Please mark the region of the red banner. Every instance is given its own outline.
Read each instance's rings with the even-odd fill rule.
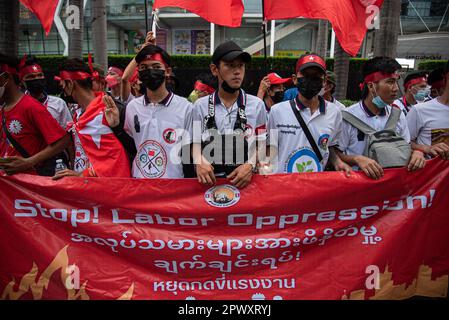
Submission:
[[[338,172],[263,176],[256,176],[249,187],[239,190],[222,181],[213,188],[204,187],[195,180],[153,180],[86,178],[66,178],[59,181],[28,175],[0,177],[0,212],[2,224],[0,231],[0,299],[240,299],[269,300],[292,299],[399,299],[414,296],[445,297],[447,293],[449,269],[449,163],[437,159],[428,162],[424,170],[414,173],[401,169],[387,170],[381,181],[374,181],[357,172],[349,178]]]

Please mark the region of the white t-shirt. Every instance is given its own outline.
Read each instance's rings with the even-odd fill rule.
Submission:
[[[136,145],[137,153],[132,165],[132,175],[136,178],[183,178],[183,166],[179,154],[181,147],[191,143],[192,121],[192,104],[185,99],[174,94],[170,93],[164,100],[157,104],[149,103],[144,96],[134,99],[127,105],[125,119],[124,129],[134,140]]]
[[[321,152],[323,158],[321,163],[313,150],[294,113],[291,108],[290,101],[284,101],[272,107],[269,115],[268,128],[270,138],[269,143],[272,147],[277,145],[277,159],[271,159],[274,173],[288,173],[319,172],[323,171],[328,161],[329,155],[329,146],[338,146],[342,120],[340,108],[334,104],[319,97],[320,101],[320,107],[312,115],[310,109],[301,104],[297,98],[295,99],[296,105]]]
[[[222,103],[217,93],[213,94],[215,109],[215,120],[219,134],[232,134],[234,130],[234,126],[237,119],[238,104],[242,102],[245,106],[245,114],[247,118],[247,127],[246,134],[260,139],[266,137],[266,132],[267,114],[264,103],[261,99],[255,96],[246,94],[242,89],[238,98],[231,108],[226,108]],[[201,123],[201,128],[203,129],[204,118],[208,115],[209,99],[208,95],[197,100],[194,105],[193,118],[194,122],[198,124]],[[195,143],[201,143],[201,136],[197,134],[193,138]]]
[[[439,102],[438,97],[427,102],[421,103],[414,106],[407,115],[407,120],[411,138],[411,140],[415,141],[419,144],[428,145],[433,145],[437,143],[444,142],[449,145],[449,106]]]
[[[339,141],[339,149],[348,155],[363,155],[365,149],[367,138],[364,134],[343,119],[341,137]],[[388,106],[378,115],[373,114],[364,104],[363,101],[361,101],[347,108],[346,111],[350,113],[377,131],[383,130],[388,120],[392,107]],[[396,127],[396,131],[405,141],[410,142],[410,136],[405,115],[401,112],[400,118]]]

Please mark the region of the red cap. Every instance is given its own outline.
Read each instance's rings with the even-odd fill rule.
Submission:
[[[296,65],[296,72],[304,70],[305,68],[312,67],[314,66],[320,68],[325,74],[326,70],[326,64],[324,60],[319,56],[315,54],[308,54],[299,58]]]
[[[271,73],[267,75],[267,76],[269,80],[271,85],[284,84],[291,83],[292,81],[292,79],[290,78],[281,78],[278,74],[274,73]]]

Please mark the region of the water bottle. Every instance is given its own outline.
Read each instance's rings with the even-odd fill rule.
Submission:
[[[55,173],[56,173],[63,170],[67,169],[67,167],[64,163],[62,159],[58,159],[56,160]]]

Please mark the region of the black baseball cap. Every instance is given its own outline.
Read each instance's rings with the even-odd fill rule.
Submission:
[[[249,63],[251,60],[251,55],[248,53],[243,51],[241,47],[239,47],[236,43],[232,41],[228,41],[221,44],[216,48],[214,52],[212,57],[212,61],[214,64],[218,64],[220,60],[228,62],[232,61],[240,57],[245,63]]]

